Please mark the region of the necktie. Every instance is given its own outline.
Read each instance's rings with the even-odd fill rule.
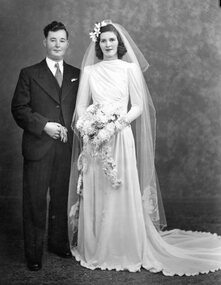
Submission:
[[[63,78],[61,71],[59,67],[59,64],[57,63],[55,64],[56,70],[55,77],[60,87],[62,86],[62,82]]]

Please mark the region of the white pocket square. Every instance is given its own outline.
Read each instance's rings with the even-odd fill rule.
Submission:
[[[79,79],[77,78],[73,78],[72,77],[71,82],[73,82],[77,80]]]

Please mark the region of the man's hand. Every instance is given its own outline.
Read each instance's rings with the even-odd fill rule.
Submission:
[[[67,141],[67,129],[60,124],[55,122],[47,122],[47,123],[44,128],[44,130],[51,138],[56,139],[60,138],[62,142],[63,141],[65,144]]]
[[[48,135],[54,139],[58,139],[60,136],[60,134],[61,124],[53,122],[47,122],[44,128],[44,130]]]

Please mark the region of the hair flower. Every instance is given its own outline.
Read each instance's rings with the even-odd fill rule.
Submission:
[[[108,24],[112,23],[111,20],[104,20],[101,22],[96,22],[94,26],[93,31],[90,32],[89,35],[92,41],[95,42],[96,42],[98,37],[99,37],[101,27],[103,27],[107,25]]]

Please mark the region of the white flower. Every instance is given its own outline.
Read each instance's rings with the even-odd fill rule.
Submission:
[[[96,42],[98,37],[99,37],[100,32],[100,28],[107,25],[108,24],[112,22],[110,21],[101,21],[103,22],[99,22],[95,23],[94,27],[92,32],[89,33],[89,35],[93,42]]]
[[[86,134],[84,137],[83,135],[83,142],[84,144],[88,144],[89,140],[89,138]]]
[[[98,122],[102,124],[106,124],[108,121],[107,115],[106,117],[102,112],[101,114],[97,114],[100,115],[98,119]]]
[[[109,139],[109,135],[107,131],[103,129],[101,130],[100,130],[97,136],[100,141],[103,142],[108,140]]]
[[[114,122],[110,122],[112,123],[107,124],[106,129],[109,133],[114,134],[115,130],[115,126]]]
[[[78,212],[79,204],[79,202],[78,202],[72,206],[69,214],[69,217],[75,217],[77,212]]]
[[[91,105],[87,108],[87,112],[94,113],[96,110],[96,106],[98,105],[93,104]]]

